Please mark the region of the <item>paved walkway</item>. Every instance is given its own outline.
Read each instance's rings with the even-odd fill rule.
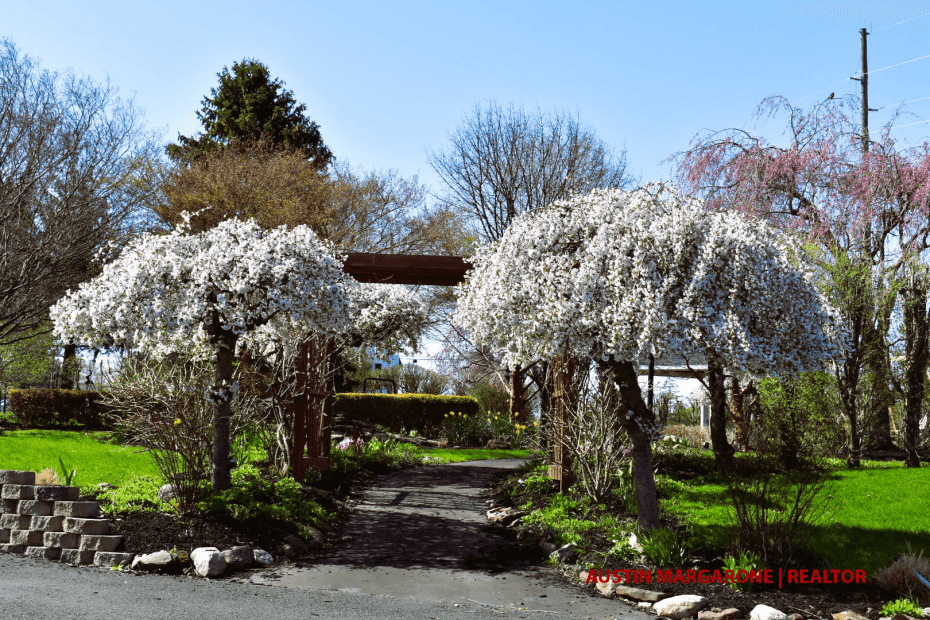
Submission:
[[[547,611],[579,618],[651,618],[616,601],[604,599],[564,583],[553,567],[540,566],[540,551],[516,543],[506,532],[488,525],[485,515],[487,507],[480,495],[500,470],[516,468],[521,460],[495,460],[422,467],[386,474],[364,495],[343,531],[352,538],[326,555],[314,565],[252,575],[252,583],[315,590],[333,590],[444,602],[470,607],[488,607]]]

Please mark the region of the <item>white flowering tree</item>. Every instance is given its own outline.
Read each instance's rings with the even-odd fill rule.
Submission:
[[[247,393],[259,398],[253,398],[240,394],[239,406],[248,401],[247,408],[253,409],[255,419],[265,420],[258,435],[270,459],[281,472],[293,468],[295,396],[300,390],[299,385],[327,386],[314,390],[318,394],[330,392],[337,368],[334,364],[347,347],[369,347],[392,352],[402,349],[416,349],[428,316],[428,308],[412,291],[400,285],[362,283],[347,287],[351,302],[349,318],[340,332],[323,336],[314,332],[313,326],[279,316],[239,340],[239,355],[249,363],[240,365],[238,375],[250,388]],[[308,358],[304,378],[299,378],[298,359],[302,354]],[[322,401],[314,401],[313,407],[320,405]]]
[[[707,357],[714,400],[724,407],[723,365],[751,373],[790,373],[819,367],[842,354],[843,330],[836,313],[814,287],[810,274],[803,266],[802,253],[787,237],[761,222],[731,213],[709,213],[702,204],[662,185],[653,185],[631,192],[613,190],[596,192],[525,213],[517,218],[500,241],[480,248],[473,262],[475,267],[461,288],[454,320],[472,333],[479,343],[503,349],[505,363],[512,366],[565,354],[593,361],[614,379],[622,400],[617,415],[630,437],[640,525],[648,529],[659,524],[650,442],[657,440],[661,429],[642,397],[636,370],[649,355],[659,356],[666,352]]]
[[[231,487],[229,465],[230,443],[230,403],[237,389],[231,381],[234,356],[239,339],[278,317],[321,333],[336,333],[347,328],[352,298],[347,289],[358,285],[344,273],[332,250],[305,226],[264,230],[255,223],[232,219],[202,233],[188,235],[180,229],[165,235],[145,234],[132,241],[114,261],[106,265],[100,275],[66,295],[50,310],[56,333],[63,341],[93,346],[114,343],[158,356],[180,349],[201,351],[216,361],[216,384],[206,395],[215,405],[212,483],[217,490]]]

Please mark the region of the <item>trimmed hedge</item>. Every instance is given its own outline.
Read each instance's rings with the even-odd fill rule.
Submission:
[[[89,429],[105,429],[104,408],[97,402],[101,396],[99,392],[78,390],[41,388],[31,389],[12,389],[8,391],[11,408],[18,422],[27,428],[68,427],[80,424]]]
[[[388,427],[392,432],[399,432],[402,427],[407,431],[415,430],[427,436],[436,436],[447,413],[454,412],[461,412],[470,416],[479,414],[479,402],[472,397],[422,394],[389,394],[341,393],[336,395],[332,414]]]

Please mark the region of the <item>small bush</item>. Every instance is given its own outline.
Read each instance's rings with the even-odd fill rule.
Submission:
[[[204,396],[215,382],[214,364],[205,361],[175,356],[159,360],[140,356],[125,358],[116,377],[112,379],[104,403],[110,410],[108,415],[119,434],[128,442],[148,449],[164,480],[178,490],[176,495],[181,511],[190,510],[201,497],[211,478],[214,431],[213,420],[215,408]],[[231,438],[237,437],[243,421],[234,399],[230,433]]]
[[[631,546],[630,541],[626,539],[616,540],[614,545],[607,553],[607,558],[627,562],[632,562],[639,558],[639,552]]]
[[[915,618],[919,618],[923,616],[923,610],[919,604],[909,599],[903,598],[885,604],[880,611],[881,617],[892,617],[899,613]]]
[[[800,549],[807,543],[814,527],[831,518],[839,508],[832,495],[827,492],[828,479],[826,469],[804,460],[804,466],[788,474],[773,471],[773,458],[760,455],[753,459],[743,475],[728,473],[726,481],[732,504],[730,517],[735,533],[734,548],[758,554],[768,567],[787,567]]]
[[[156,510],[159,506],[157,493],[160,486],[159,482],[147,477],[134,475],[123,482],[121,486],[103,492],[98,498],[101,503],[101,510],[110,515],[118,513],[127,513],[150,510]]]
[[[728,556],[724,558],[724,569],[735,574],[741,571],[758,571],[764,568],[761,558],[758,554],[751,552],[742,552],[738,557],[734,556]],[[743,583],[735,582],[728,584],[733,588],[739,591],[752,591],[754,584],[750,581]]]
[[[882,589],[896,595],[918,600],[926,603],[930,601],[930,590],[914,575],[915,571],[926,579],[930,579],[930,559],[923,557],[923,550],[919,550],[916,555],[908,543],[908,553],[897,559],[894,563],[878,572],[876,576],[877,581]]]
[[[490,437],[490,432],[485,425],[485,419],[481,414],[467,415],[462,412],[450,412],[445,414],[439,436],[446,438],[451,445],[480,445],[486,442]]]
[[[366,468],[372,470],[382,470],[398,466],[409,466],[419,463],[423,456],[423,450],[411,444],[389,440],[381,440],[376,438],[360,445],[355,443],[345,449],[341,449],[337,446],[331,453],[330,473],[335,476],[343,476]]]
[[[670,566],[682,566],[690,560],[691,556],[690,545],[676,532],[668,528],[661,527],[651,530],[640,539],[644,557],[655,566],[659,567]]]
[[[229,515],[238,520],[245,521],[272,519],[313,526],[328,517],[327,512],[317,503],[305,495],[301,484],[291,478],[275,480],[264,474],[255,465],[245,464],[232,471],[232,489],[213,493],[196,506],[202,511]]]

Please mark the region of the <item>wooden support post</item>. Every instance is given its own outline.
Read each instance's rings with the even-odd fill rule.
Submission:
[[[295,393],[293,399],[293,442],[291,460],[291,468],[293,477],[297,480],[302,480],[306,469],[306,463],[304,457],[304,452],[307,441],[308,402],[307,387],[307,364],[310,344],[306,339],[301,345],[296,360],[296,378]]]
[[[560,491],[566,491],[572,483],[571,469],[571,459],[566,447],[568,424],[572,423],[574,360],[566,353],[556,358],[550,365],[550,375],[552,383],[552,412],[553,462],[549,467],[549,477],[560,481]]]

